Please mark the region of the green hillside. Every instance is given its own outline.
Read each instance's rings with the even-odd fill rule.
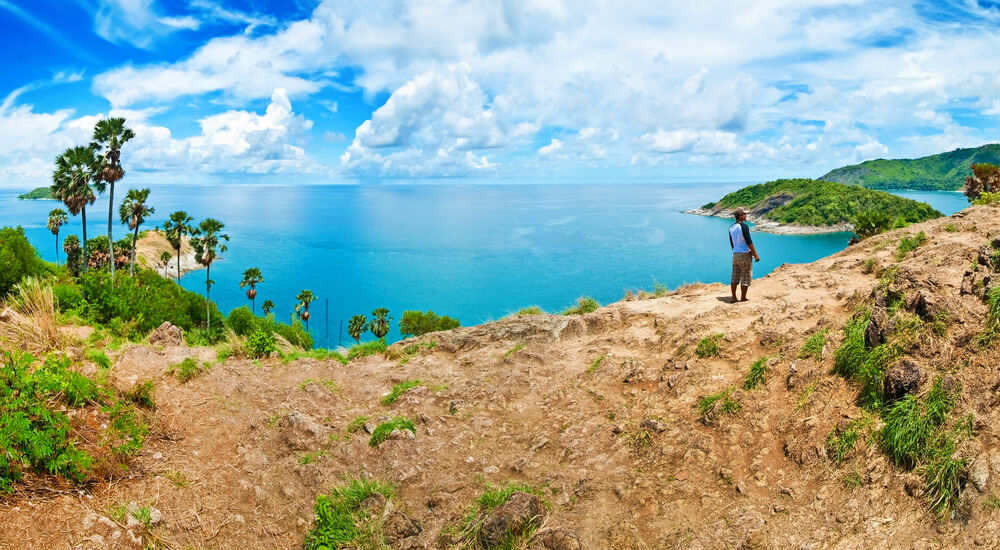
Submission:
[[[974,148],[958,149],[950,152],[914,159],[897,159],[893,160],[879,159],[834,169],[818,179],[861,186],[874,189],[959,190],[964,184],[965,178],[971,175],[970,165],[978,163],[1000,164],[1000,144],[989,144]]]
[[[27,193],[20,195],[16,198],[24,200],[49,200],[47,199],[55,200],[51,193],[50,187],[46,186],[44,187],[38,187]]]
[[[942,214],[927,204],[880,191],[828,181],[805,179],[783,179],[761,184],[748,186],[726,195],[716,203],[710,203],[703,207],[713,212],[740,207],[773,221],[811,226],[828,226],[852,221],[859,213],[876,210],[887,214],[894,219],[901,218],[910,224],[942,216]],[[776,205],[773,209],[767,209],[767,204]]]

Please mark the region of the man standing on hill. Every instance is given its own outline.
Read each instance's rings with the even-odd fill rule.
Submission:
[[[736,288],[740,284],[742,294],[740,301],[747,301],[747,291],[752,278],[752,263],[751,258],[759,263],[760,259],[752,242],[749,228],[746,223],[746,214],[740,207],[733,212],[737,223],[732,224],[729,229],[730,244],[733,251],[731,286],[731,302],[735,303],[737,299]]]

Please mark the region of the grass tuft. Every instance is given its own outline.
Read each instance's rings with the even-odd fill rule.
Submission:
[[[382,397],[380,401],[381,404],[387,406],[396,402],[401,395],[410,389],[411,389],[424,383],[420,379],[412,380],[404,381],[394,385],[390,393]]]
[[[597,310],[601,306],[593,297],[579,297],[576,307],[570,307],[560,313],[563,315],[571,315],[591,313]]]
[[[369,356],[378,353],[385,353],[388,346],[384,338],[379,339],[353,346],[348,351],[347,361],[357,358]]]
[[[597,369],[606,359],[607,355],[606,354],[600,356],[594,360],[590,366],[586,369],[585,373],[589,375],[594,373]]]
[[[545,313],[539,306],[529,306],[521,309],[517,311],[516,315],[540,315]]]
[[[325,550],[344,547],[350,545],[356,548],[386,548],[381,531],[381,525],[360,508],[361,503],[376,493],[383,495],[387,500],[395,498],[395,491],[393,486],[377,481],[353,479],[346,486],[334,489],[327,495],[319,494],[316,499],[314,524],[306,536],[303,546],[304,550]]]
[[[700,358],[704,358],[718,356],[720,351],[719,346],[719,342],[723,339],[724,335],[721,333],[717,333],[700,340],[698,343],[695,350],[696,355]]]
[[[167,372],[176,376],[180,382],[185,383],[203,372],[202,366],[199,366],[196,360],[190,357],[185,359],[181,362],[170,366]]]
[[[744,380],[743,389],[747,391],[751,391],[757,388],[758,385],[765,380],[767,370],[767,363],[770,357],[763,357],[756,360],[751,366]]]
[[[816,360],[820,360],[823,347],[826,345],[829,329],[823,329],[811,335],[806,341],[800,349],[797,356],[798,359],[812,358]]]
[[[396,417],[389,421],[384,423],[376,427],[373,431],[369,440],[369,446],[376,447],[388,439],[391,433],[398,430],[400,431],[407,430],[416,434],[416,429],[413,422],[403,417]]]
[[[717,421],[724,415],[737,415],[740,411],[743,405],[729,397],[734,388],[729,388],[704,397],[699,400],[696,405],[700,419],[706,424],[711,424]]]
[[[906,236],[902,237],[898,245],[895,256],[898,261],[903,259],[907,253],[914,251],[922,244],[926,241],[926,234],[922,231],[913,236]]]

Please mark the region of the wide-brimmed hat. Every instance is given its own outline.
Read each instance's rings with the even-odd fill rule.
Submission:
[[[742,215],[745,215],[746,213],[742,208],[738,208],[733,211],[733,213],[734,217],[738,217]]]

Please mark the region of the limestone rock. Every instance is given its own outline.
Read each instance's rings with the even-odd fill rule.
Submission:
[[[885,341],[887,332],[887,327],[889,320],[887,310],[883,307],[877,305],[872,309],[869,321],[865,331],[865,344],[869,347],[875,347],[881,344]]]
[[[165,321],[149,335],[149,342],[153,345],[179,345],[183,344],[183,330],[167,321]]]
[[[518,491],[513,493],[505,503],[497,507],[484,519],[479,537],[481,544],[488,549],[497,547],[510,535],[518,536],[533,528],[540,526],[545,514],[545,509],[539,497],[528,493]]]

